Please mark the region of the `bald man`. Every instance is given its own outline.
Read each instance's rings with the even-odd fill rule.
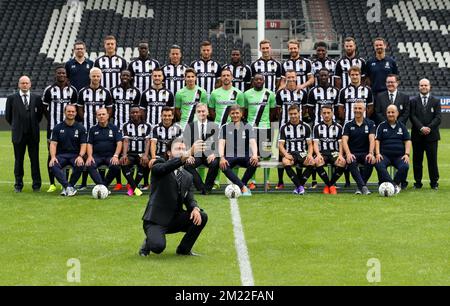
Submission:
[[[387,107],[386,114],[387,120],[382,122],[377,128],[375,139],[375,153],[376,165],[375,165],[380,183],[387,182],[394,184],[396,193],[400,192],[402,183],[405,182],[408,174],[410,160],[411,144],[411,138],[407,128],[402,122],[398,121],[399,112],[396,105],[390,105]],[[392,166],[398,170],[392,179],[387,170],[388,166]]]
[[[41,178],[39,164],[39,138],[40,134],[39,127],[39,122],[41,121],[43,113],[42,101],[40,95],[35,95],[30,92],[31,86],[31,79],[27,76],[22,76],[19,80],[18,85],[19,91],[7,98],[5,114],[5,118],[12,128],[12,140],[14,148],[15,163],[14,167],[15,183],[14,188],[17,193],[22,191],[23,187],[23,181],[24,171],[23,166],[25,153],[27,149],[31,164],[32,184],[33,191],[38,192],[41,187]]]
[[[418,189],[422,188],[423,160],[425,152],[427,156],[428,168],[431,189],[438,190],[438,185],[439,175],[437,159],[438,145],[440,138],[439,128],[441,121],[441,106],[439,100],[431,95],[431,85],[429,79],[422,79],[419,83],[419,95],[414,98],[411,102],[411,112],[412,132],[413,158],[413,167],[415,183],[414,188]]]

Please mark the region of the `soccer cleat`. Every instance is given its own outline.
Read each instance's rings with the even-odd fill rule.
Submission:
[[[292,192],[293,194],[298,195],[298,188],[294,188],[294,190]]]
[[[127,190],[132,187],[131,186],[130,184],[126,184],[126,188]]]
[[[212,188],[212,190],[219,190],[220,188],[220,183],[216,182],[215,182]]]
[[[312,181],[310,189],[311,188],[312,189],[316,189],[318,185],[317,181]]]
[[[329,189],[329,193],[335,195],[337,194],[337,190],[335,186],[330,186]]]
[[[362,193],[361,189],[357,188],[354,194],[357,195],[362,195]]]
[[[134,191],[134,194],[137,196],[142,196],[143,193],[142,192],[139,188],[136,187]]]
[[[323,190],[323,194],[330,194],[330,190],[329,186],[325,186]]]
[[[132,197],[134,193],[133,189],[129,188],[127,191],[127,195],[131,197],[131,195]]]
[[[363,186],[362,189],[362,193],[363,195],[367,195],[371,194],[371,193],[367,187],[368,186]]]
[[[257,189],[256,188],[256,186],[254,182],[250,182],[252,183],[248,184],[248,189],[253,190]]]
[[[73,187],[70,186],[66,188],[66,193],[68,197],[70,197],[74,196],[77,192],[77,190]]]
[[[66,188],[63,188],[60,194],[62,196],[67,196],[67,193]]]
[[[76,189],[79,191],[85,190],[87,187],[87,185],[79,185],[75,187],[77,188]]]
[[[139,189],[142,191],[146,191],[150,189],[150,184],[149,186],[148,184],[143,186]]]
[[[55,184],[51,184],[48,189],[47,192],[48,193],[52,193],[56,191],[57,189],[56,185]]]
[[[119,191],[123,188],[122,184],[118,183],[117,183],[114,188],[113,190],[115,191]]]
[[[280,190],[284,189],[284,184],[280,183],[278,183],[275,188],[276,190]]]
[[[241,196],[252,196],[252,194],[249,188],[247,188],[244,186],[241,190],[242,193]]]
[[[300,186],[295,190],[297,190],[297,194],[300,195],[304,195],[305,193],[305,191],[304,186]]]

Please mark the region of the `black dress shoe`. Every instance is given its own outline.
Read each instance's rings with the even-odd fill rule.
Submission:
[[[149,255],[150,254],[150,250],[146,249],[146,240],[145,238],[141,247],[138,252],[140,256],[145,257]]]
[[[188,253],[182,252],[177,251],[176,253],[177,255],[186,256],[201,256],[200,254],[192,252],[193,251],[186,252]]]

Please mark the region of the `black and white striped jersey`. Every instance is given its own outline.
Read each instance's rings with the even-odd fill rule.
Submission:
[[[252,78],[252,71],[249,65],[241,64],[240,64],[236,66],[232,64],[227,64],[223,66],[223,69],[228,69],[231,71],[233,79],[232,80],[232,86],[238,89],[242,92],[243,92],[249,88]]]
[[[315,125],[313,132],[313,137],[314,141],[318,142],[319,146],[320,153],[327,152],[339,151],[339,147],[342,136],[342,126],[334,121],[329,126],[325,123],[322,120],[319,124]]]
[[[165,127],[161,121],[158,125],[153,128],[152,133],[152,140],[157,140],[156,153],[159,156],[163,155],[167,150],[167,144],[173,139],[181,135],[182,134],[182,130],[180,125],[176,123],[172,125],[169,127]]]
[[[366,72],[366,61],[362,58],[358,58],[356,57],[351,59],[346,56],[344,56],[337,61],[336,66],[335,77],[341,79],[341,88],[344,88],[350,85],[351,81],[349,76],[348,71],[352,66],[358,66],[361,70],[361,77],[364,77]]]
[[[260,58],[251,64],[251,70],[253,78],[257,74],[263,75],[265,79],[265,88],[266,88],[275,93],[277,89],[277,81],[281,78],[282,74],[282,68],[280,63],[276,60],[271,58],[267,60]]]
[[[136,124],[131,121],[129,121],[122,126],[122,130],[123,138],[129,141],[128,153],[135,154],[141,154],[145,152],[145,144],[146,140],[151,138],[151,126],[145,122],[141,122]]]
[[[332,59],[328,58],[325,58],[324,61],[317,59],[312,60],[312,72],[315,78],[315,86],[319,86],[319,79],[318,81],[319,73],[320,69],[325,68],[329,71],[329,75],[330,75],[329,79],[329,83],[333,86],[335,86],[335,78],[334,78],[336,67],[336,61]]]
[[[143,93],[140,102],[140,108],[146,111],[146,123],[150,124],[153,127],[161,122],[161,116],[162,108],[166,106],[174,108],[174,95],[168,90],[164,88],[158,90],[152,87]]]
[[[175,95],[178,90],[182,89],[185,85],[185,71],[188,67],[189,66],[183,64],[175,65],[171,64],[167,64],[162,67],[162,69],[164,73],[165,84],[165,88],[167,89]]]
[[[120,75],[121,71],[127,69],[127,63],[125,59],[120,56],[116,55],[111,57],[104,55],[95,60],[94,67],[98,67],[102,70],[102,74],[101,85],[109,90],[114,87],[119,85],[121,81],[120,80]]]
[[[157,60],[149,58],[145,60],[138,58],[130,62],[128,66],[128,69],[131,73],[134,78],[134,86],[138,88],[141,93],[150,88],[152,84],[152,73],[155,68],[159,68],[161,66]]]
[[[105,88],[101,86],[97,89],[93,89],[88,86],[80,90],[78,97],[77,106],[84,108],[84,113],[83,124],[87,131],[93,126],[97,124],[96,111],[101,108],[106,107],[108,108],[113,107],[111,95],[110,91]]]
[[[77,89],[73,86],[66,86],[62,88],[57,85],[58,84],[54,84],[49,86],[44,90],[42,99],[43,103],[47,108],[49,118],[48,119],[48,132],[50,133],[56,125],[64,121],[64,109],[67,104],[77,104]]]
[[[279,142],[283,142],[286,150],[290,153],[295,152],[308,152],[308,146],[307,142],[312,140],[312,132],[311,128],[308,124],[301,122],[299,124],[295,125],[289,122],[281,127],[280,132]]]
[[[299,57],[301,58],[295,59],[297,60],[290,59],[286,60],[282,65],[282,74],[284,78],[288,70],[292,70],[296,71],[297,77],[297,85],[305,84],[308,80],[309,75],[312,75],[312,64],[310,60],[305,58]]]
[[[307,103],[307,107],[314,107],[314,123],[317,124],[322,121],[321,114],[321,107],[324,105],[331,105],[333,108],[333,114],[338,103],[339,91],[334,87],[328,87],[316,86],[311,89],[308,94]]]
[[[279,121],[280,127],[287,123],[289,120],[289,115],[288,110],[291,105],[297,105],[300,109],[300,118],[302,118],[302,113],[303,105],[307,105],[307,92],[304,90],[297,90],[299,89],[291,90],[286,88],[279,91],[276,95],[276,99],[277,107],[281,107],[280,119]]]
[[[362,100],[365,102],[366,106],[373,105],[374,101],[372,91],[370,87],[359,85],[361,86],[355,86],[351,84],[350,85],[340,90],[339,94],[339,98],[338,105],[340,106],[344,106],[345,112],[344,123],[348,122],[354,119],[353,104],[358,100]]]
[[[197,75],[197,85],[201,87],[206,91],[209,96],[215,88],[216,81],[220,78],[222,68],[219,63],[213,60],[205,61],[201,59],[196,61],[192,62],[190,66],[196,71]]]
[[[141,95],[140,91],[136,87],[132,87],[125,89],[120,85],[111,89],[111,93],[114,110],[114,124],[120,128],[127,122],[130,120],[130,108],[133,106],[139,106]]]

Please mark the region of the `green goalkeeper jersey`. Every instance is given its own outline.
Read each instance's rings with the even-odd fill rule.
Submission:
[[[193,122],[195,118],[196,104],[201,103],[207,104],[208,100],[206,91],[197,85],[194,89],[190,89],[186,86],[177,92],[175,100],[176,100],[175,107],[180,109],[181,113],[180,125],[183,130],[188,123]]]
[[[215,109],[215,123],[221,126],[231,121],[229,114],[229,110],[231,105],[237,104],[244,108],[244,95],[241,91],[234,87],[232,87],[228,90],[221,88],[215,89],[212,93],[208,104],[209,108]]]
[[[257,92],[254,88],[248,90],[244,93],[245,101],[245,107],[247,110],[247,120],[249,124],[255,128],[271,129],[270,118],[270,109],[275,108],[276,106],[275,94],[271,91],[265,88]]]

